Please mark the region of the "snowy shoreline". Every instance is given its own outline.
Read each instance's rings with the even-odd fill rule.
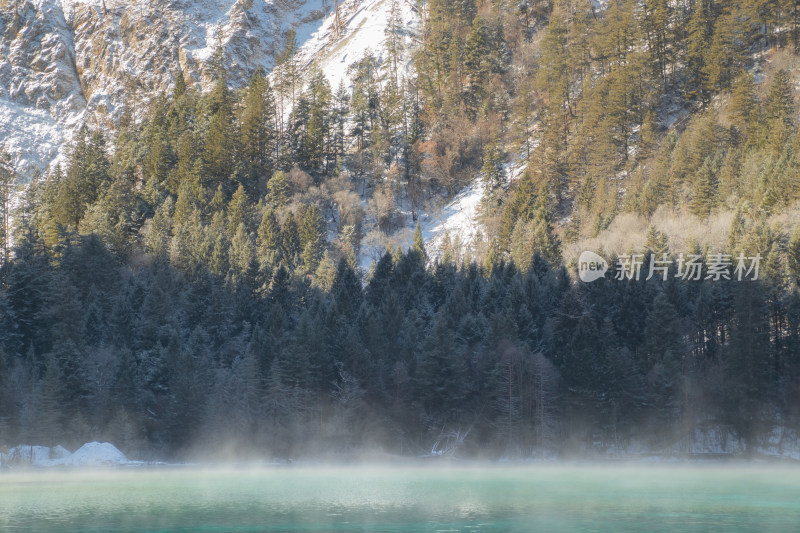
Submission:
[[[333,454],[325,456],[294,459],[275,459],[207,460],[179,462],[130,460],[123,453],[110,443],[91,442],[84,445],[73,453],[59,445],[52,447],[33,445],[22,445],[0,452],[0,471],[50,470],[67,471],[78,470],[130,468],[141,469],[218,469],[327,468],[361,466],[397,468],[409,468],[445,467],[452,468],[542,466],[580,466],[673,465],[693,466],[710,465],[800,465],[800,460],[793,454],[779,455],[756,451],[750,454],[729,452],[713,452],[663,453],[645,452],[611,455],[595,454],[529,457],[525,458],[465,458],[443,455],[399,456],[384,454]]]
[[[14,468],[19,467],[35,467],[39,468],[60,467],[97,467],[120,466],[135,466],[147,464],[143,462],[130,460],[111,443],[90,442],[85,444],[72,453],[62,446],[58,445],[51,447],[37,445],[21,444],[8,450],[0,451],[0,467]]]

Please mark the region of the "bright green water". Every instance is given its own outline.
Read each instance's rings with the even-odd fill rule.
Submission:
[[[293,468],[220,470],[133,470],[97,472],[0,473],[0,530],[45,532],[50,531],[357,531],[628,532],[694,532],[707,531],[800,532],[800,470],[789,468],[730,467],[722,466],[587,467],[511,466],[479,469],[416,467],[404,468]]]

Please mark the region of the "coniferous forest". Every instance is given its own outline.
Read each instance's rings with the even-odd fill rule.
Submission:
[[[300,72],[294,35],[289,31],[272,73],[254,72],[247,86],[232,87],[220,52],[212,90],[202,92],[176,67],[172,92],[132,97],[115,127],[88,124],[74,137],[66,160],[21,189],[10,156],[0,166],[0,444],[33,443],[74,445],[93,440],[110,440],[131,456],[169,458],[225,451],[280,458],[379,451],[397,454],[453,453],[461,456],[524,457],[624,450],[634,442],[649,450],[675,449],[699,428],[722,428],[754,448],[777,426],[800,432],[800,142],[797,100],[800,5],[784,0],[616,0],[603,4],[573,0],[429,0],[419,4],[424,29],[413,55],[417,75],[408,80],[398,66],[402,43],[390,23],[384,58],[368,54],[349,69],[347,82],[332,88],[321,72]],[[701,221],[730,214],[722,251],[693,241],[685,250],[671,242],[668,229],[650,225],[645,245],[622,252],[663,256],[729,254],[761,257],[758,280],[681,279],[676,260],[664,278],[615,280],[616,254],[604,254],[611,267],[604,279],[583,284],[567,247],[604,235],[622,215],[650,218],[664,212]],[[436,199],[450,197],[475,180],[483,180],[482,233],[469,250],[449,241],[434,255],[418,228],[411,247],[392,246],[367,269],[360,264],[361,248],[416,217]],[[506,178],[509,164],[525,169],[517,179]]]

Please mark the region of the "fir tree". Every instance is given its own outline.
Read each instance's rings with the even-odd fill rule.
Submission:
[[[275,212],[269,208],[264,210],[257,234],[256,241],[256,255],[258,259],[262,270],[275,266],[278,262],[281,256],[281,232]]]
[[[425,248],[424,241],[422,235],[420,222],[418,221],[416,225],[413,240],[412,250],[416,251],[423,258],[427,258],[427,254]]]
[[[292,266],[296,265],[300,257],[302,250],[300,242],[299,230],[293,213],[289,212],[281,230],[281,254],[283,259],[287,264]]]
[[[253,243],[244,223],[240,223],[233,235],[230,247],[230,268],[239,276],[247,274],[254,259]]]
[[[224,68],[220,67],[216,73],[215,85],[208,97],[208,127],[203,144],[203,161],[207,174],[206,181],[213,191],[218,184],[225,184],[232,174],[234,166],[234,134],[233,105],[232,98],[227,83],[227,76]]]
[[[240,121],[240,134],[242,155],[248,167],[248,179],[247,183],[248,191],[251,195],[255,193],[255,185],[260,178],[265,183],[274,164],[275,148],[277,132],[275,123],[275,102],[269,82],[260,69],[251,77],[244,100],[244,107]]]
[[[755,88],[755,82],[752,74],[748,73],[742,73],[736,80],[732,87],[734,87],[728,110],[734,126],[742,133],[746,135],[755,110],[757,103]]]
[[[688,21],[686,47],[686,66],[688,77],[685,93],[688,98],[699,98],[704,101],[706,97],[705,87],[707,83],[705,74],[706,58],[711,29],[710,10],[710,2],[706,0],[699,0],[694,3],[691,17]]]
[[[0,148],[0,253],[2,254],[0,264],[5,271],[9,259],[11,236],[11,211],[12,207],[11,202],[13,189],[17,181],[10,154]]]
[[[307,272],[312,273],[316,270],[323,253],[325,244],[325,225],[319,210],[316,204],[312,204],[304,211],[299,228],[300,236],[300,244],[302,251],[301,257],[305,268]]]
[[[707,158],[699,169],[694,181],[694,190],[691,203],[693,213],[703,218],[707,217],[716,206],[718,202],[718,183],[717,172],[711,159]]]
[[[771,123],[778,121],[782,121],[790,126],[793,124],[794,108],[793,94],[788,72],[784,69],[780,69],[775,73],[766,103],[766,119]]]
[[[269,193],[269,200],[272,207],[284,207],[289,198],[289,185],[283,171],[278,171],[273,174],[268,183],[267,186]]]
[[[796,284],[800,285],[800,228],[797,228],[792,236],[788,246],[787,253],[788,264],[789,270]]]

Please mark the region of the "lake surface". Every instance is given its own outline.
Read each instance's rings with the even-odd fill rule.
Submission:
[[[800,531],[800,468],[713,465],[603,466],[528,466],[512,465],[480,468],[458,467],[311,467],[208,469],[195,468],[114,470],[98,472],[68,471],[0,472],[0,529],[14,531],[159,531],[237,531],[248,532],[271,531],[401,532],[405,531],[520,532],[697,532],[704,531],[781,532]]]

